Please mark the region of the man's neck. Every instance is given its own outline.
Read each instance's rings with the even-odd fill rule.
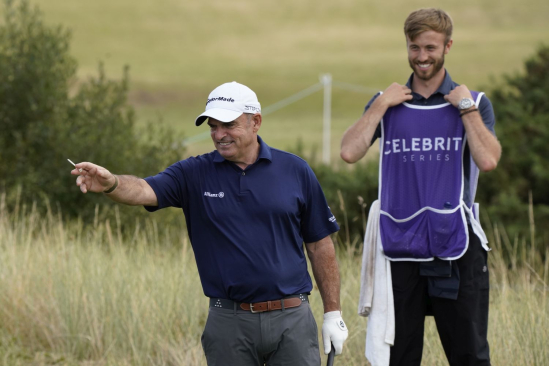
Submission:
[[[235,164],[239,167],[244,170],[250,165],[251,165],[257,161],[260,151],[260,146],[259,142],[256,142],[254,146],[250,149],[250,153],[245,156],[243,160],[244,161],[234,161]]]
[[[446,71],[443,67],[435,76],[428,80],[423,80],[418,77],[415,73],[412,82],[412,92],[419,94],[425,98],[429,98],[433,93],[435,93],[442,84],[444,80]]]

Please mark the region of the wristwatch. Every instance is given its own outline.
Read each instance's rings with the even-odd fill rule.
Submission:
[[[471,108],[471,107],[475,106],[475,102],[472,99],[468,98],[464,98],[460,100],[457,107],[460,111]]]

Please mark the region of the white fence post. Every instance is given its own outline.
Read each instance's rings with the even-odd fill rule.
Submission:
[[[329,165],[330,161],[331,133],[331,100],[332,78],[331,74],[322,74],[320,78],[321,82],[324,86],[324,95],[323,118],[323,162]]]

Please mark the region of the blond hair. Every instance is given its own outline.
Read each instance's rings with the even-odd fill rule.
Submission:
[[[453,29],[453,22],[449,15],[444,11],[440,9],[430,8],[426,8],[422,9],[419,9],[410,13],[405,22],[404,27],[404,34],[412,41],[421,33],[431,30],[446,35],[446,44],[450,41]]]

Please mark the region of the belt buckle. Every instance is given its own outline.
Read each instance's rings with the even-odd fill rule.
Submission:
[[[253,307],[253,303],[250,303],[250,309],[251,313],[258,313],[262,311],[254,311]]]

